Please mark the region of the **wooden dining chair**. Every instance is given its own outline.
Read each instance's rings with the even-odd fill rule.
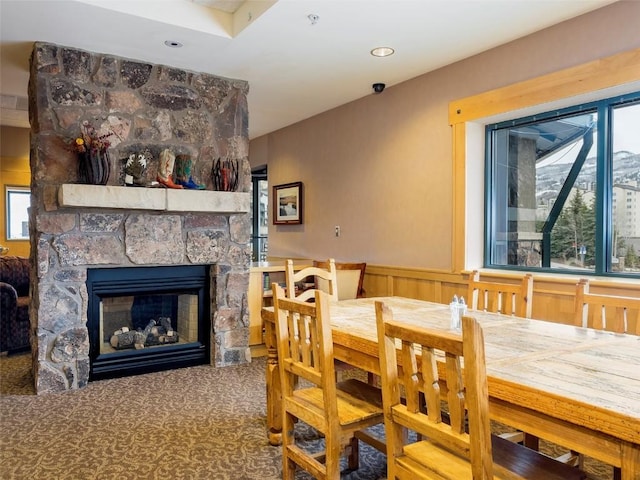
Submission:
[[[468,315],[462,317],[462,334],[413,326],[394,320],[391,310],[379,300],[375,302],[387,451],[388,479],[448,479],[455,480],[526,479],[565,480],[586,478],[584,472],[556,461],[538,452],[491,434],[483,333],[477,321]],[[409,438],[417,440],[410,443]]]
[[[319,282],[323,282],[321,290],[325,291],[332,300],[338,300],[337,278],[334,258],[327,261],[328,267],[324,268],[313,266],[294,271],[293,260],[289,259],[286,262],[285,274],[286,290],[286,294],[288,298],[296,298],[299,300],[306,301],[314,298],[315,291]]]
[[[294,480],[296,468],[303,469],[318,479],[338,480],[340,476],[340,459],[343,453],[348,455],[348,469],[358,468],[358,438],[367,441],[377,448],[384,450],[384,445],[379,439],[361,430],[383,422],[380,390],[353,378],[336,384],[335,378],[332,336],[329,313],[329,295],[319,290],[314,291],[314,303],[286,297],[282,288],[274,283],[274,310],[276,317],[276,336],[282,391],[283,425],[282,448],[284,480]],[[306,423],[321,433],[324,438],[324,450],[319,453],[309,452],[296,440],[295,427],[299,420]]]
[[[578,326],[607,331],[640,335],[640,298],[612,295],[591,293],[588,279],[580,279],[576,285],[574,319],[574,324]],[[565,462],[583,467],[584,456],[578,452],[572,451],[562,458]],[[614,480],[621,477],[620,469],[614,467]]]
[[[475,270],[469,275],[468,288],[468,306],[472,309],[518,316],[526,318],[531,318],[532,310],[533,278],[531,274],[525,274],[521,281],[517,284],[481,281],[479,272]]]
[[[334,262],[336,272],[338,300],[342,300],[360,298],[364,297],[364,290],[363,285],[366,267],[366,263]],[[312,262],[315,267],[330,270],[330,260],[326,261],[316,261]],[[316,287],[326,291],[326,281],[321,278],[317,278]]]
[[[581,278],[576,287],[574,318],[574,325],[579,326],[610,331],[618,333],[626,333],[640,335],[640,298],[591,293],[589,287],[589,281]]]
[[[520,283],[510,283],[481,281],[479,272],[475,269],[469,277],[468,288],[468,306],[472,309],[517,316],[531,318],[532,312],[533,278],[531,274],[525,274]],[[501,434],[503,438],[519,443],[524,443],[531,448],[537,450],[539,445],[539,438],[520,431]]]
[[[336,262],[331,258],[326,261],[320,261],[314,260],[313,266],[330,272],[335,269],[335,280],[326,278],[331,276],[331,272],[324,276],[315,274],[315,288],[328,292],[332,291],[331,286],[333,281],[338,300],[343,300],[361,298],[364,294],[363,285],[366,263],[354,263]],[[349,364],[336,359],[335,366],[337,378],[344,372],[352,372],[359,369]],[[369,372],[367,374],[368,383],[372,385],[376,385],[377,379],[373,373]]]

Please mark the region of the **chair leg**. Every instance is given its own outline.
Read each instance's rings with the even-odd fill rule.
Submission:
[[[348,460],[348,470],[357,470],[359,467],[359,444],[358,439],[355,435],[350,441],[348,449],[349,449]]]
[[[523,445],[533,450],[538,451],[539,451],[539,437],[536,436],[528,433],[524,432]]]
[[[621,469],[618,467],[614,467],[613,470],[613,480],[621,480]]]
[[[295,475],[296,467],[295,463],[285,456],[283,452],[283,463],[282,480],[295,480]],[[283,450],[284,452],[284,447]]]
[[[340,480],[340,459],[341,447],[339,439],[335,438],[335,435],[329,435],[327,432],[325,439],[325,454],[326,480]]]
[[[297,419],[289,414],[285,413],[283,421],[282,440],[282,455],[283,461],[282,480],[295,480],[296,463],[288,458],[288,445],[293,445],[295,441],[294,436],[294,426]]]

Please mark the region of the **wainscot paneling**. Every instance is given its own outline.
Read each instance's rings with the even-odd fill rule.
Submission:
[[[467,283],[469,271],[455,274],[429,270],[372,265],[367,265],[364,286],[367,297],[396,295],[448,304],[454,295],[467,297]],[[581,277],[570,275],[534,274],[533,318],[560,323],[572,324],[574,313],[575,285]],[[635,297],[640,297],[640,280],[594,278],[589,278],[592,292]],[[481,270],[481,277],[489,281],[510,282],[518,283],[523,273],[488,270]]]

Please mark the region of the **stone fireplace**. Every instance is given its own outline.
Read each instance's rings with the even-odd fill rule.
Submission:
[[[247,297],[250,260],[250,198],[251,178],[248,155],[247,82],[38,42],[32,53],[29,92],[31,132],[31,191],[30,229],[32,266],[31,309],[33,371],[37,394],[85,387],[95,366],[98,370],[114,360],[141,352],[124,352],[94,364],[101,346],[96,345],[95,314],[88,308],[92,302],[86,281],[97,271],[133,272],[139,282],[155,269],[198,266],[206,271],[206,305],[193,307],[195,290],[178,277],[165,293],[190,316],[206,315],[198,327],[174,323],[170,329],[186,340],[174,346],[152,346],[146,350],[186,350],[184,356],[167,362],[166,368],[186,365],[205,350],[204,363],[220,366],[249,362]],[[157,176],[160,152],[166,149],[193,158],[193,181],[205,185],[205,191],[124,186],[124,162],[130,155],[142,152],[149,158],[145,175],[150,182]],[[78,155],[71,147],[84,121],[90,123],[99,133],[109,132],[110,173],[106,185],[78,185]],[[219,159],[230,159],[238,163],[238,190],[231,192],[213,191],[212,166]],[[130,309],[134,295],[126,295],[126,287],[122,293],[104,295],[107,300],[100,308]],[[158,290],[134,285],[129,290],[146,298]],[[146,363],[152,363],[166,355],[162,353]],[[198,335],[204,324],[207,338]]]

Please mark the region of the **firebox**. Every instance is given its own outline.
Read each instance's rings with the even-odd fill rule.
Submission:
[[[90,342],[90,369],[89,380],[97,380],[209,363],[210,336],[209,291],[209,267],[205,265],[110,268],[87,269],[88,311],[87,323]]]

